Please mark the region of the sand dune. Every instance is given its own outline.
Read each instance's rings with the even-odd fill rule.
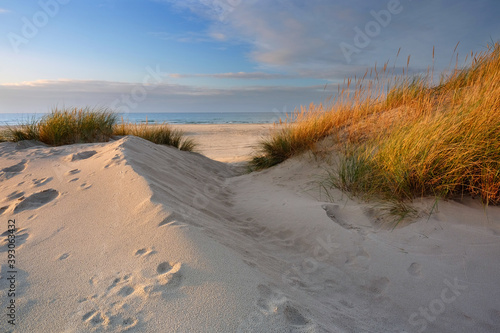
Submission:
[[[433,215],[425,214],[434,204],[429,199],[416,202],[422,214],[415,222],[392,230],[382,223],[386,218],[379,206],[353,201],[333,190],[328,200],[319,190],[318,183],[326,168],[305,155],[263,172],[241,175],[235,167],[203,156],[153,144],[139,138],[127,137],[110,143],[73,145],[55,148],[26,143],[0,143],[0,218],[3,232],[0,245],[2,308],[7,315],[10,300],[15,299],[15,327],[2,316],[0,331],[8,332],[500,332],[500,210],[496,207],[484,208],[478,201],[440,202]],[[6,296],[12,286],[7,259],[9,236],[8,219],[16,219],[15,297]]]

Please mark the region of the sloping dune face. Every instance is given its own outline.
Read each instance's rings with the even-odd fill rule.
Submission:
[[[11,332],[472,332],[494,332],[500,329],[500,291],[497,286],[500,269],[500,210],[494,207],[484,208],[476,202],[444,202],[430,215],[424,212],[435,203],[422,201],[422,217],[410,224],[393,230],[380,225],[383,218],[375,205],[353,201],[333,190],[327,202],[318,195],[318,178],[325,170],[306,158],[292,160],[264,172],[238,175],[231,166],[211,160],[199,154],[183,152],[133,137],[126,137],[110,143],[73,145],[55,148],[32,145],[24,147],[9,143],[0,143],[0,217],[2,225],[0,252],[6,259],[9,248],[8,220],[15,221],[15,262],[13,268],[2,258],[0,289],[4,296],[14,287],[15,295],[1,298],[1,307],[6,310],[14,299],[16,326],[0,320],[0,331]],[[14,283],[7,279],[14,273]]]
[[[2,319],[0,326],[3,332],[235,332],[258,321],[257,332],[286,332],[295,327],[308,331],[316,331],[315,325],[286,299],[261,291],[273,288],[267,278],[244,262],[238,253],[210,237],[219,218],[217,210],[229,207],[227,188],[220,192],[226,179],[234,174],[227,166],[196,154],[181,152],[175,149],[156,145],[138,138],[127,137],[118,141],[104,144],[88,144],[51,148],[36,146],[23,149],[12,143],[3,143],[0,148],[0,173],[2,229],[7,229],[7,220],[15,221],[15,262],[11,268],[2,260],[0,287],[4,295],[11,287],[16,293],[11,297],[2,297],[2,308],[6,309],[12,299],[16,306],[13,317],[15,326]],[[259,311],[257,317],[248,317],[256,312],[256,304],[263,300],[275,304],[276,308]],[[7,255],[9,235],[8,230],[2,234],[1,253]],[[5,279],[15,270],[13,284]],[[205,223],[210,226],[205,233]]]

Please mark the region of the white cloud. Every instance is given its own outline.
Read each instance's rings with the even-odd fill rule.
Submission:
[[[2,8],[0,8],[0,14],[9,13],[10,11],[6,9]]]
[[[478,19],[500,8],[497,0],[480,0],[477,6],[466,0],[419,1],[401,0],[395,2],[387,0],[370,2],[358,0],[311,0],[306,2],[299,0],[254,0],[250,1],[236,0],[187,0],[183,1],[166,0],[180,10],[187,10],[210,21],[209,37],[225,41],[233,41],[244,42],[251,47],[248,55],[258,66],[260,70],[275,69],[301,75],[310,75],[317,78],[324,78],[326,73],[353,72],[353,68],[360,68],[358,74],[376,63],[380,64],[395,58],[398,50],[402,46],[401,59],[402,64],[408,54],[412,55],[414,67],[426,69],[431,63],[432,46],[436,46],[441,58],[437,59],[436,65],[438,70],[447,67],[455,44],[461,40],[461,49],[464,54],[478,49],[490,40],[490,35],[495,40],[500,38],[500,27],[498,23],[491,30],[491,24],[487,24]],[[366,35],[366,27],[374,29],[367,43],[358,43],[357,52],[348,57],[340,46],[342,42],[354,46],[358,28]],[[399,3],[397,13],[392,13],[387,21],[380,24],[374,14],[387,13],[389,3]]]

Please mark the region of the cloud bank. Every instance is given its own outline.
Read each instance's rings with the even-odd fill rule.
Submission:
[[[62,80],[40,80],[38,81],[0,85],[0,113],[39,113],[48,112],[52,108],[65,106],[69,107],[98,106],[110,107],[120,112],[271,112],[275,110],[282,110],[292,111],[301,105],[307,105],[312,102],[323,102],[331,93],[322,86],[296,87],[244,87],[228,89],[218,89],[174,84],[163,82],[155,85],[145,86],[141,83],[132,83],[101,81]]]

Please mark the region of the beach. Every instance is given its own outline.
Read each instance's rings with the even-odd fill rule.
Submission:
[[[189,137],[192,137],[198,144],[197,150],[204,155],[210,158],[221,162],[232,163],[248,161],[249,157],[256,151],[259,141],[270,133],[273,124],[179,124],[174,124],[173,128],[181,130]]]
[[[227,124],[223,125],[174,125],[199,142],[197,152],[186,152],[131,136],[119,137],[109,142],[50,147],[33,141],[0,143],[1,303],[0,332],[382,332],[500,332],[500,207],[482,205],[479,199],[448,200],[420,199],[414,202],[419,216],[394,228],[383,204],[365,202],[334,189],[325,190],[323,184],[334,163],[306,153],[264,171],[250,172],[241,166],[250,159],[260,139],[268,133],[272,125],[258,124]]]

